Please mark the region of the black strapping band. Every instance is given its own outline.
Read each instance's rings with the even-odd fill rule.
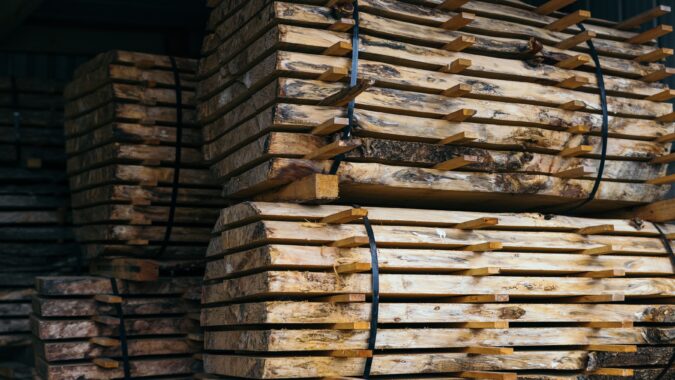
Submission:
[[[178,193],[179,188],[180,170],[182,154],[183,114],[182,90],[179,70],[174,56],[170,56],[171,66],[174,74],[176,101],[176,133],[174,169],[171,195],[169,213],[167,223],[163,240],[159,250],[157,256],[162,256],[166,250],[168,244],[170,240],[174,224]]]
[[[352,59],[350,83],[350,87],[354,87],[358,84],[359,62],[359,41],[360,30],[359,11],[358,0],[353,0],[353,15],[354,23],[352,39]],[[356,100],[351,100],[348,105],[347,112],[349,123],[343,130],[340,138],[343,140],[349,140],[352,136],[352,132],[355,122],[355,116],[354,118]],[[345,154],[341,154],[336,156],[331,167],[330,172],[331,175],[336,174],[341,163],[345,158]]]
[[[122,305],[118,303],[119,304],[114,304],[114,307],[119,320],[119,331],[120,345],[122,357],[123,365],[124,379],[127,380],[131,379],[131,372],[129,360],[128,349],[128,345],[124,315]],[[110,278],[110,282],[112,290],[113,295],[119,296],[119,292],[115,278]]]
[[[606,160],[608,144],[609,123],[609,119],[607,98],[604,80],[604,76],[599,57],[592,40],[588,40],[587,43],[593,60],[595,65],[595,73],[600,96],[602,112],[602,121],[601,140],[602,142],[600,162],[593,187],[587,198],[579,203],[559,212],[567,212],[578,209],[584,206],[594,200],[596,196],[602,181]],[[582,23],[576,24],[582,32],[586,30]]]
[[[15,149],[17,160],[21,166],[22,147],[21,144],[21,114],[19,110],[18,88],[17,86],[16,79],[13,75],[11,78],[11,91],[13,123],[14,135]]]
[[[671,245],[670,240],[667,236],[662,230],[656,223],[652,223],[659,233],[660,234],[660,238],[666,250],[669,254],[669,257],[671,261],[671,265],[675,268],[675,254],[673,250]],[[666,366],[657,376],[654,380],[659,380],[666,379],[665,377],[675,364],[675,350],[674,350]]]
[[[372,297],[371,304],[371,314],[369,335],[368,344],[368,349],[372,352],[375,350],[378,327],[379,311],[379,299],[380,295],[379,282],[379,263],[377,245],[372,227],[368,217],[366,215],[363,219],[369,241],[369,245],[371,256]],[[366,359],[364,370],[364,378],[369,380],[374,356],[374,355],[367,358]]]

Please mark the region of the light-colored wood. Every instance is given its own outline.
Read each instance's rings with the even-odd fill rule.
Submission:
[[[675,112],[674,112],[664,115],[661,116],[656,119],[658,122],[667,123],[675,122]]]
[[[627,40],[627,42],[637,44],[641,44],[646,43],[659,38],[668,34],[673,31],[673,27],[670,25],[659,25]]]
[[[496,267],[486,267],[482,268],[477,268],[459,271],[454,273],[458,275],[475,276],[486,276],[499,275],[501,272],[500,268]]]
[[[675,141],[675,131],[674,133],[670,133],[659,137],[654,141],[656,141],[660,143],[669,143]]]
[[[106,358],[94,358],[93,360],[92,358],[92,363],[101,368],[106,369],[114,369],[119,368],[120,364],[117,360]]]
[[[591,322],[585,322],[578,324],[582,327],[595,328],[634,328],[634,325],[633,321],[620,321],[616,322],[608,321],[593,321]]]
[[[667,89],[661,92],[650,96],[645,99],[658,102],[663,102],[668,101],[674,98],[675,98],[675,90],[669,89]]]
[[[448,171],[454,170],[463,167],[477,162],[477,157],[471,156],[460,156],[462,157],[457,157],[438,164],[433,167],[434,169]]]
[[[666,79],[675,74],[675,68],[671,68],[667,67],[668,68],[663,68],[645,75],[640,79],[646,82],[655,82],[660,81]]]
[[[639,56],[634,59],[637,62],[644,62],[649,63],[659,61],[667,58],[673,55],[673,49],[669,48],[658,48],[651,52]]]
[[[615,231],[614,224],[599,224],[601,225],[583,227],[576,231],[578,233],[582,235],[588,235],[603,234],[610,233]]]
[[[320,136],[324,136],[329,135],[342,130],[349,125],[349,119],[341,117],[334,117],[325,121],[321,124],[316,127],[312,130],[312,134]]]
[[[573,100],[560,105],[560,108],[566,110],[572,111],[576,111],[581,110],[586,108],[586,104],[582,101],[577,100]]]
[[[352,52],[352,46],[350,42],[345,41],[341,41],[334,44],[323,51],[323,55],[336,56],[344,56]]]
[[[580,55],[571,56],[557,63],[555,66],[559,68],[566,69],[571,69],[569,70],[575,69],[583,65],[589,64],[591,62],[591,58],[587,55],[583,54],[578,54]]]
[[[366,322],[360,321],[362,322],[350,322],[338,323],[331,325],[331,329],[338,330],[369,330],[370,328],[370,322]]]
[[[637,352],[637,346],[633,345],[588,345],[583,348],[589,351],[613,352],[632,353]]]
[[[345,68],[339,67],[331,67],[319,76],[318,79],[322,81],[334,82],[339,81],[349,75],[349,71]]]
[[[460,328],[475,329],[509,329],[509,321],[495,321],[493,322],[469,322],[461,323],[457,326]]]
[[[350,208],[350,209],[337,212],[337,213],[327,216],[321,219],[321,223],[332,224],[341,224],[350,223],[362,219],[368,215],[368,210],[361,208]]]
[[[584,10],[579,10],[569,14],[551,23],[544,28],[546,29],[559,32],[564,30],[568,28],[573,25],[583,22],[591,17],[591,12]]]
[[[455,228],[463,230],[472,230],[495,226],[499,224],[499,219],[495,217],[482,217],[479,218],[463,222],[456,225],[455,224]]]
[[[504,380],[517,380],[517,373],[498,372],[476,371],[464,371],[459,373],[456,375],[462,378],[477,379]]]
[[[574,75],[562,81],[555,86],[569,89],[575,89],[587,85],[590,81],[588,77],[576,75]]]
[[[93,298],[98,302],[109,304],[120,304],[123,302],[123,298],[119,296],[111,295],[97,295]]]
[[[646,181],[646,183],[654,185],[663,185],[670,184],[674,182],[675,182],[675,174],[672,174],[652,179]]]
[[[500,242],[489,241],[491,242],[487,242],[469,245],[463,248],[463,250],[467,251],[478,252],[485,252],[489,251],[500,250],[503,248],[503,244]]]
[[[557,176],[555,177],[576,179],[581,178],[592,176],[596,174],[595,168],[587,166],[578,166],[558,172],[553,175]]]
[[[503,294],[492,294],[488,295],[472,295],[452,297],[441,300],[445,302],[456,303],[478,304],[491,303],[502,303],[509,302],[510,298],[509,295]]]
[[[456,74],[462,73],[465,70],[472,66],[472,62],[470,59],[462,58],[454,59],[450,65],[443,66],[440,70],[442,72]]]
[[[351,248],[364,246],[369,244],[369,238],[366,236],[354,236],[338,240],[330,244],[332,247],[343,248]]]
[[[569,127],[566,131],[573,134],[586,134],[590,132],[591,128],[585,125],[576,125]]]
[[[462,35],[447,43],[442,49],[455,52],[460,52],[472,46],[476,43],[476,38],[473,36]]]
[[[653,164],[667,164],[675,161],[675,153],[671,153],[669,154],[654,158],[651,162]]]
[[[473,141],[479,138],[478,136],[470,132],[459,132],[443,139],[439,141],[439,145],[457,144],[461,144]]]
[[[535,9],[534,11],[539,14],[544,15],[548,15],[557,11],[575,2],[577,0],[550,0]]]
[[[579,146],[567,148],[561,151],[559,155],[562,157],[575,157],[588,154],[594,150],[592,146],[586,145],[581,145]]]
[[[472,90],[471,86],[467,84],[458,84],[446,90],[445,90],[441,93],[443,96],[450,97],[461,97],[465,95],[470,94]]]
[[[579,274],[580,277],[599,278],[624,277],[626,274],[624,269],[610,269],[606,270],[586,272]]]
[[[337,265],[335,268],[336,273],[340,274],[344,274],[359,273],[368,272],[372,270],[372,265],[369,263],[352,263],[348,264]]]
[[[324,146],[309,154],[304,157],[305,159],[316,160],[321,160],[330,159],[336,156],[350,151],[360,146],[360,140],[344,140],[340,139]]]
[[[656,202],[650,204],[636,209],[629,213],[629,217],[637,217],[649,221],[659,223],[669,222],[675,220],[675,198]]]
[[[453,16],[441,25],[441,28],[453,31],[458,30],[472,23],[475,19],[475,15],[471,13],[465,12],[459,12]]]
[[[280,189],[270,193],[256,196],[256,200],[272,202],[288,202],[311,203],[324,203],[332,201],[339,197],[339,182],[337,176],[333,175],[317,174],[310,174]]]
[[[476,114],[476,110],[463,108],[453,112],[445,116],[444,119],[449,121],[456,122],[461,122],[465,121],[470,118]]]
[[[625,294],[603,294],[601,295],[591,295],[577,296],[565,298],[564,302],[575,303],[598,303],[617,302],[621,302],[625,301]]]
[[[89,340],[89,342],[95,345],[103,347],[119,347],[121,343],[119,339],[110,338],[104,337],[94,337]]]
[[[470,1],[471,0],[443,0],[438,6],[439,9],[444,9],[452,11],[460,8],[464,5]]]
[[[656,7],[623,21],[616,25],[616,29],[623,30],[635,28],[654,19],[666,14],[670,13],[671,7],[664,5],[660,5]]]
[[[349,294],[342,294],[316,298],[317,301],[339,304],[344,303],[362,303],[366,301],[366,294]]]
[[[370,350],[332,350],[328,352],[328,356],[338,358],[367,358],[373,356],[373,352]]]
[[[590,375],[603,376],[629,377],[634,376],[634,369],[610,368],[601,368],[585,372]]]
[[[589,40],[597,37],[597,33],[587,30],[577,34],[562,41],[555,46],[556,48],[564,50],[568,50]]]
[[[500,347],[494,347],[476,346],[474,347],[470,347],[462,349],[461,351],[469,354],[486,355],[509,355],[514,352],[514,348]]]
[[[609,254],[614,252],[613,247],[613,246],[609,244],[598,247],[583,250],[579,252],[581,254],[594,256],[597,255],[602,255]]]
[[[329,31],[330,30],[338,32],[347,32],[351,30],[355,25],[355,20],[348,18],[341,18],[329,27]]]

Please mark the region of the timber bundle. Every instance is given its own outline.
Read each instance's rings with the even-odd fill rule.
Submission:
[[[196,124],[194,96],[196,60],[175,58],[172,65],[171,57],[119,51],[102,54],[76,70],[74,81],[66,87],[65,127],[67,139],[68,169],[76,235],[88,259],[103,257],[153,258],[167,262],[201,260],[213,224],[217,216],[217,207],[223,203],[215,183],[209,176],[208,168],[201,158],[201,136]]]
[[[0,358],[0,362],[9,361],[0,365],[0,376],[23,377],[25,371],[19,362],[29,358],[30,354],[18,346],[27,347],[30,343],[30,328],[29,324],[30,302],[35,276],[75,273],[78,266],[77,260],[79,248],[75,243],[68,215],[69,201],[67,184],[64,172],[66,158],[64,150],[62,84],[21,78],[0,78],[0,240]]]
[[[594,65],[585,41],[592,38],[600,57],[607,94],[609,121],[605,170],[595,198],[585,209],[598,211],[652,202],[663,196],[672,177],[665,176],[665,164],[674,159],[669,153],[674,115],[669,102],[673,92],[657,81],[673,73],[658,61],[673,53],[652,43],[654,34],[640,34],[595,24],[591,18],[584,33],[575,24],[591,17],[585,10],[559,18],[512,6],[475,1],[442,0],[359,0],[358,72],[352,72],[354,9],[350,1],[224,1],[213,11],[199,69],[198,116],[204,127],[204,154],[224,188],[225,197],[236,199],[297,200],[300,186],[319,183],[341,153],[346,156],[336,173],[341,200],[396,205],[413,198],[418,206],[447,208],[479,203],[486,210],[523,210],[564,205],[590,196],[602,157],[602,111]],[[349,101],[356,102],[352,124],[348,117]],[[322,196],[328,200],[338,198],[335,191]],[[358,79],[350,86],[352,73]]]
[[[36,371],[41,380],[90,379],[101,380],[131,378],[141,378],[186,379],[201,367],[201,362],[192,357],[202,351],[199,324],[199,298],[202,279],[185,277],[163,278],[149,282],[140,282],[85,276],[68,277],[42,277],[36,283],[37,295],[33,303],[32,331],[35,337]],[[131,377],[125,377],[123,362],[123,344],[127,353],[127,358]],[[121,323],[124,327],[124,336],[120,334]],[[112,289],[112,280],[118,289]]]
[[[675,282],[670,259],[656,227],[649,222],[639,226],[630,220],[598,219],[530,214],[504,214],[372,207],[316,206],[278,203],[246,202],[223,210],[207,254],[210,261],[206,268],[202,322],[205,331],[205,370],[215,374],[257,379],[362,376],[366,356],[373,356],[372,376],[456,373],[457,378],[516,379],[516,372],[536,373],[538,379],[577,379],[579,375],[635,376],[640,379],[653,379],[667,364],[673,351]],[[371,254],[362,218],[367,215],[372,223],[378,246],[380,304],[375,354],[367,349],[371,316]],[[675,229],[669,225],[663,233],[671,236]]]
[[[655,39],[670,31],[662,26],[643,32],[628,30],[670,10],[662,6],[617,25],[594,19],[584,10],[565,15],[556,11],[571,1],[550,1],[536,9],[518,1],[438,0],[251,0],[214,2],[198,72],[197,112],[204,136],[203,154],[229,202],[243,202],[222,211],[209,246],[203,294],[204,368],[216,378],[287,379],[403,378],[560,379],[673,379],[675,372],[667,369],[674,355],[673,298],[675,287],[669,242],[675,230],[640,219],[601,219],[526,213],[530,211],[598,213],[648,204],[663,198],[675,176],[667,174],[675,115],[669,101],[675,93],[659,81],[674,73],[659,61],[674,53],[655,44]],[[604,75],[596,74],[596,57]]]

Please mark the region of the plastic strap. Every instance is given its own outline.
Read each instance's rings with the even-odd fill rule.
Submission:
[[[671,265],[675,266],[675,254],[672,248],[670,241],[666,235],[659,226],[655,223],[653,223],[654,226],[660,234],[660,238],[665,248],[669,255],[671,261]],[[664,380],[667,373],[672,369],[675,364],[675,350],[671,355],[671,356],[667,365],[657,376],[654,380]]]
[[[16,79],[13,75],[11,78],[11,97],[13,113],[13,124],[15,139],[15,148],[17,160],[21,163],[22,150],[21,143],[21,114],[19,111],[19,107],[18,90],[16,82]]]
[[[353,28],[352,43],[352,61],[350,83],[350,87],[356,86],[358,82],[359,64],[359,38],[360,32],[359,9],[358,0],[353,0],[353,18],[355,23]],[[342,140],[347,140],[351,138],[352,132],[355,122],[354,114],[356,101],[353,100],[348,103],[347,113],[349,124],[343,129],[341,137]],[[345,154],[341,154],[336,156],[331,167],[330,172],[331,175],[336,174],[341,163],[345,158]]]
[[[170,205],[168,219],[164,237],[157,256],[162,256],[165,252],[171,236],[174,224],[179,186],[180,170],[182,154],[183,113],[182,90],[179,71],[176,62],[175,57],[170,56],[171,66],[174,75],[176,100],[176,132],[174,168]]]
[[[128,351],[128,346],[125,323],[124,315],[121,304],[114,304],[115,309],[119,320],[119,331],[120,345],[122,356],[123,363],[124,379],[127,380],[131,379],[131,374]],[[119,296],[119,292],[115,278],[110,278],[110,281],[113,295]]]
[[[380,288],[379,287],[379,263],[377,245],[372,227],[368,217],[364,216],[364,224],[368,237],[371,256],[372,297],[371,304],[371,310],[370,327],[368,343],[368,350],[373,351],[375,350],[378,329],[379,309]],[[363,377],[369,380],[373,360],[373,356],[366,358]]]
[[[606,92],[603,72],[597,51],[594,46],[592,40],[588,40],[587,44],[590,50],[591,56],[595,65],[595,73],[600,94],[602,113],[602,121],[601,140],[602,142],[601,157],[596,178],[592,189],[588,197],[579,203],[562,211],[568,212],[582,207],[595,199],[600,185],[602,181],[606,161],[608,140],[608,128],[609,121],[607,97]],[[586,30],[582,23],[578,24],[577,25],[582,32]]]

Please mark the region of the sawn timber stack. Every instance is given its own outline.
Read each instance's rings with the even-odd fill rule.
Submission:
[[[437,208],[478,207],[488,210],[530,210],[548,207],[553,211],[589,197],[601,159],[601,107],[597,80],[585,41],[591,36],[599,53],[608,95],[609,121],[606,166],[597,196],[583,211],[601,211],[654,202],[663,196],[672,177],[665,176],[673,134],[672,91],[658,81],[672,72],[658,61],[673,52],[658,48],[650,39],[636,44],[638,33],[590,23],[585,35],[569,20],[589,18],[585,11],[560,19],[518,8],[479,1],[463,2],[459,10],[441,6],[441,0],[360,0],[358,85],[350,87],[353,16],[350,2],[302,1],[276,2],[253,0],[222,2],[212,13],[200,63],[197,92],[199,121],[204,124],[204,153],[227,198],[311,202],[351,202],[392,205],[405,201],[412,205]],[[356,102],[351,138],[340,141],[341,131],[349,124],[346,106],[351,99]],[[334,178],[325,178],[339,152],[347,155]]]
[[[137,282],[87,276],[42,277],[36,282],[37,294],[33,301],[33,315],[31,321],[35,344],[37,373],[40,380],[100,380],[125,379],[122,349],[123,339],[120,332],[120,323],[124,323],[131,378],[166,379],[189,379],[193,373],[201,371],[200,353],[202,349],[201,333],[198,320],[201,277],[185,277],[163,278],[150,282]],[[118,293],[113,292],[111,281],[116,281]],[[116,309],[119,305],[122,310],[122,318]]]
[[[118,258],[155,259],[168,271],[188,269],[200,268],[210,229],[217,216],[216,208],[224,203],[201,155],[201,133],[196,123],[194,96],[196,60],[176,58],[174,67],[170,57],[112,50],[83,65],[76,71],[74,80],[66,88],[66,125],[68,165],[77,237],[88,258]],[[143,263],[135,262],[143,272]]]
[[[366,356],[375,355],[371,375],[389,378],[395,375],[443,374],[447,376],[509,379],[538,373],[538,379],[576,378],[583,375],[655,376],[667,363],[672,353],[675,281],[670,260],[655,225],[628,220],[596,219],[535,214],[506,214],[369,207],[355,209],[345,206],[312,206],[277,203],[245,202],[222,211],[209,247],[203,299],[202,325],[205,330],[205,371],[218,375],[260,379],[361,377]],[[380,301],[376,352],[367,351],[371,306],[370,252],[362,219],[366,214],[372,223],[378,247]],[[669,237],[675,232],[672,226],[660,226]]]
[[[63,83],[39,80],[32,78],[16,78],[2,77],[0,81],[0,355],[0,377],[18,376],[27,371],[21,364],[30,364],[33,358],[28,346],[30,342],[30,327],[29,323],[30,301],[36,276],[77,273],[79,249],[75,243],[69,215],[69,197],[65,173],[66,156],[64,151],[63,120]]]

